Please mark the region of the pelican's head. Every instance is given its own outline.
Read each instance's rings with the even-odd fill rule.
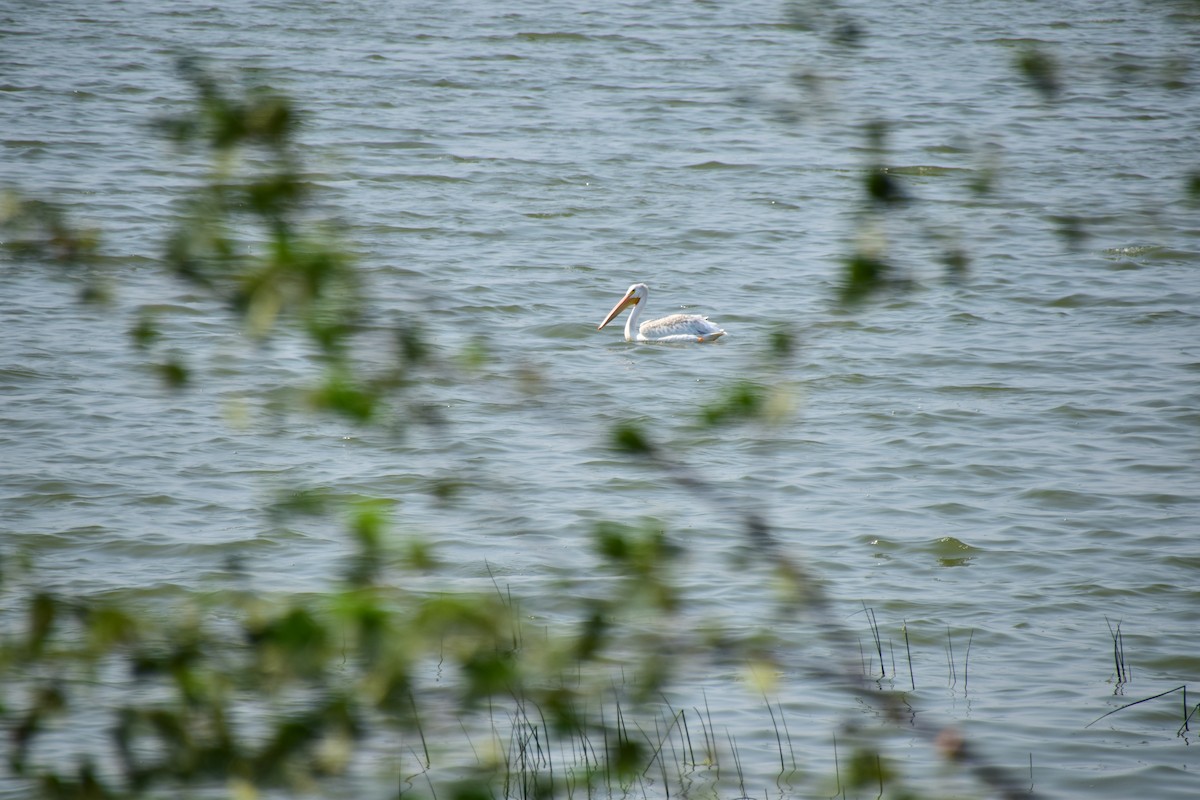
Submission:
[[[625,309],[645,301],[648,295],[648,285],[641,283],[637,283],[630,286],[623,298],[617,303],[597,328],[598,331],[603,328]]]

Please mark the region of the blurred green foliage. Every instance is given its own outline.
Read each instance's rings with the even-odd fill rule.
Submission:
[[[304,115],[289,98],[254,84],[235,92],[236,84],[218,81],[197,59],[184,59],[180,69],[197,96],[194,107],[185,113],[160,119],[157,124],[182,153],[207,159],[209,172],[186,200],[185,210],[166,244],[166,264],[177,276],[225,305],[250,338],[260,340],[283,335],[298,335],[312,345],[325,367],[324,378],[305,395],[311,407],[364,423],[375,419],[387,405],[388,394],[405,387],[430,354],[414,328],[397,329],[393,341],[396,354],[389,367],[371,372],[355,356],[355,343],[363,328],[362,310],[367,307],[358,273],[348,249],[340,243],[336,227],[320,219],[312,205],[314,186],[306,176],[297,138]],[[192,370],[178,354],[163,357],[160,372],[168,386],[186,385]],[[147,312],[131,332],[138,345],[149,350],[161,343],[156,320]]]
[[[1059,61],[1047,50],[1037,47],[1025,47],[1016,55],[1016,66],[1018,71],[1031,87],[1035,90],[1047,101],[1056,101],[1061,90]]]
[[[59,204],[24,196],[13,190],[0,191],[0,252],[14,260],[47,264],[71,275],[83,274],[84,279],[80,284],[79,299],[91,303],[104,303],[110,299],[110,288],[97,266],[100,259],[100,236],[97,230],[71,223],[67,213]]]
[[[5,233],[0,245],[13,257],[25,260],[37,260],[69,267],[91,264],[98,256],[99,236],[96,230],[79,228],[70,224],[64,210],[56,204],[41,200],[22,197],[11,189],[0,195],[0,229]]]
[[[352,550],[334,590],[310,596],[261,597],[238,592],[151,602],[135,597],[64,597],[37,587],[37,569],[1,557],[0,723],[9,735],[6,766],[12,781],[45,798],[128,798],[146,796],[356,796],[362,758],[395,759],[397,796],[413,793],[469,799],[645,795],[647,775],[655,768],[664,793],[719,795],[720,745],[710,716],[662,710],[660,701],[687,662],[742,660],[752,669],[775,672],[769,632],[693,631],[678,621],[687,603],[675,574],[682,553],[659,523],[597,523],[592,539],[600,588],[577,596],[564,624],[531,626],[507,592],[443,593],[427,588],[443,568],[433,544],[397,534],[388,501],[298,488],[269,511],[279,523],[299,514],[343,513]],[[251,341],[293,335],[310,344],[323,378],[305,393],[310,406],[363,424],[381,422],[384,408],[402,407],[419,371],[438,368],[436,353],[409,328],[396,328],[390,367],[369,369],[355,357],[366,305],[354,261],[309,203],[318,188],[305,178],[296,137],[304,116],[289,99],[260,87],[233,88],[190,59],[181,68],[197,97],[191,112],[158,121],[176,146],[210,165],[166,242],[167,271],[222,306]],[[6,245],[16,256],[70,266],[97,262],[97,235],[74,230],[53,206],[10,198],[4,204]],[[745,379],[725,388],[698,411],[702,430],[782,420],[793,402],[786,387]],[[770,563],[784,588],[776,602],[785,616],[821,608],[818,586],[781,552],[761,518],[750,514],[744,521],[751,549]],[[197,373],[171,346],[157,313],[144,309],[130,328],[135,352],[155,358],[165,384],[180,391],[197,382]],[[641,426],[629,421],[615,426],[611,445],[703,494],[711,489],[671,461]],[[907,194],[885,167],[884,126],[868,130],[875,161],[865,173],[864,215],[877,216],[907,201]],[[866,247],[848,260],[842,300],[857,303],[892,279],[882,252]],[[843,779],[853,788],[897,787],[894,773],[873,749],[857,750]],[[780,329],[769,336],[768,363],[783,364],[798,347],[792,333]],[[58,731],[104,731],[75,753],[52,740]],[[484,343],[474,340],[457,360],[465,368],[487,356]],[[434,494],[447,500],[468,488],[455,481],[431,481]],[[453,744],[443,772],[431,756],[448,737]]]

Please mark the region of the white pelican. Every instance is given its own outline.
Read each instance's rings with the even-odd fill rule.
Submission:
[[[698,315],[676,314],[639,324],[638,320],[648,297],[649,290],[647,284],[637,283],[630,286],[625,295],[598,326],[597,330],[602,329],[627,307],[633,306],[624,329],[625,341],[654,342],[712,342],[727,332],[709,321],[706,317]]]

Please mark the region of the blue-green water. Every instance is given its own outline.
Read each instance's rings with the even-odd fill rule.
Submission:
[[[335,524],[280,532],[261,510],[282,486],[318,486],[400,499],[399,525],[435,540],[461,590],[488,589],[495,574],[546,620],[562,609],[562,580],[587,579],[593,521],[658,518],[688,554],[684,583],[697,619],[789,632],[789,622],[763,618],[763,573],[727,570],[744,549],[736,523],[660,474],[614,455],[607,438],[616,421],[635,419],[738,502],[760,509],[795,556],[824,578],[845,624],[869,641],[864,603],[897,649],[908,624],[921,712],[960,723],[995,761],[1024,772],[1046,797],[1195,797],[1200,766],[1173,697],[1086,725],[1121,704],[1200,679],[1200,550],[1196,542],[1200,416],[1200,206],[1185,182],[1200,169],[1200,9],[1193,3],[778,4],[382,3],[66,4],[0,6],[0,181],[64,203],[75,220],[103,229],[106,254],[121,275],[117,311],[152,302],[179,306],[170,335],[212,377],[191,393],[171,394],[136,363],[121,313],[76,304],[77,280],[8,260],[0,273],[0,521],[5,548],[29,549],[50,586],[76,595],[134,587],[187,592],[226,587],[229,555],[237,555],[262,591],[322,591],[346,547]],[[420,388],[447,423],[400,438],[327,419],[269,414],[260,391],[305,382],[313,367],[285,344],[261,353],[234,336],[221,311],[162,277],[155,265],[190,180],[149,122],[191,102],[173,66],[180,53],[200,53],[234,76],[242,68],[294,95],[308,112],[302,140],[324,203],[345,225],[381,319],[417,326],[442,353],[483,335],[491,360],[449,383]],[[634,280],[651,284],[650,315],[683,309],[712,316],[730,335],[710,348],[638,347],[594,326]],[[800,662],[773,686],[807,770],[824,775],[846,699],[824,695]],[[748,760],[769,775],[777,739],[731,665],[694,678]],[[785,388],[792,416],[772,429],[699,430],[693,410],[739,379],[763,379]],[[915,285],[848,313],[835,307],[842,260],[866,237]],[[863,214],[862,168],[884,161],[912,201],[876,220]],[[1034,47],[1058,63],[1058,95],[1043,97],[1015,66]],[[1115,688],[1108,622],[1121,622],[1133,682]],[[784,368],[768,367],[768,337],[782,324],[798,344]],[[447,476],[470,486],[453,506],[438,505],[420,487]],[[919,767],[934,759],[900,729],[892,754]],[[970,687],[948,667],[946,641],[970,650]],[[864,125],[886,123],[886,151],[870,150]],[[961,784],[932,768],[931,792],[957,793]],[[965,253],[967,272],[947,280],[946,252]]]

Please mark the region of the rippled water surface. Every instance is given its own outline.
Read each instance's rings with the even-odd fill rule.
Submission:
[[[74,219],[103,231],[105,257],[119,274],[116,310],[77,304],[78,279],[9,260],[0,272],[0,518],[6,550],[28,550],[56,591],[83,594],[138,587],[170,593],[223,588],[236,555],[263,590],[321,591],[347,547],[336,527],[280,532],[261,511],[280,489],[301,484],[401,499],[400,524],[434,538],[463,589],[488,588],[493,573],[552,618],[564,577],[587,577],[594,521],[657,519],[688,553],[685,584],[697,616],[749,628],[761,622],[763,574],[728,572],[745,547],[731,517],[608,447],[612,425],[634,419],[737,502],[760,509],[790,550],[824,578],[844,623],[869,643],[868,606],[897,655],[908,627],[915,700],[927,713],[958,721],[996,761],[1019,771],[1047,797],[1198,797],[1200,764],[1174,695],[1086,725],[1119,705],[1185,684],[1200,695],[1200,547],[1197,543],[1200,445],[1200,198],[1187,189],[1200,167],[1200,13],[1196,3],[683,4],[477,3],[146,3],[0,5],[0,182],[62,203]],[[421,388],[447,423],[402,437],[325,418],[268,413],[260,398],[311,378],[313,366],[283,342],[261,352],[238,341],[222,311],[160,276],[162,244],[196,171],[162,142],[151,121],[191,102],[174,62],[189,52],[289,91],[306,111],[303,145],[322,203],[344,226],[370,282],[375,314],[420,328],[441,353],[483,336],[491,361],[457,381]],[[730,335],[707,347],[636,346],[595,325],[634,280],[651,284],[650,312],[709,313]],[[173,308],[171,338],[213,376],[192,392],[168,393],[138,362],[122,312],[150,303]],[[821,775],[832,762],[831,730],[846,702],[823,696],[801,665],[775,687],[806,769]],[[777,428],[700,429],[694,410],[743,378],[785,387],[794,413]],[[695,678],[753,763],[771,765],[776,739],[753,695],[728,691],[735,669]],[[835,304],[844,259],[860,246],[877,246],[911,286],[848,310]],[[881,162],[910,201],[871,214],[862,171]],[[1029,52],[1050,54],[1056,85],[1040,92],[1016,65]],[[1120,622],[1133,681],[1115,688],[1109,625]],[[427,496],[428,482],[451,477],[470,487],[449,507]],[[786,364],[770,357],[771,333],[784,326],[797,344]],[[931,759],[900,732],[897,758]],[[907,657],[896,655],[895,688],[909,688]],[[881,150],[870,146],[870,122],[887,130]],[[947,269],[948,253],[966,258],[965,271]],[[943,775],[930,791],[962,789]]]

